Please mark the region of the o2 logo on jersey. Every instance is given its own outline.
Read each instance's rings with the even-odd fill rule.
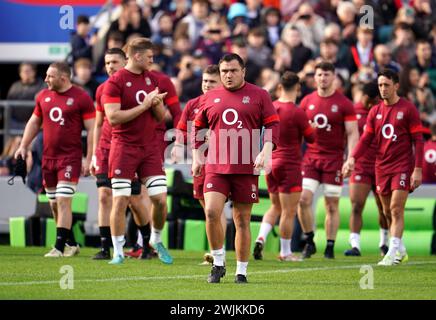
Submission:
[[[243,128],[242,125],[242,121],[237,119],[239,118],[238,114],[236,110],[232,108],[228,108],[223,112],[222,117],[223,122],[228,125],[231,126],[237,123],[238,123],[237,128]],[[229,112],[231,114],[233,114],[233,120],[232,117],[230,115],[228,116]],[[231,120],[228,119],[230,118]]]
[[[429,150],[424,154],[424,158],[426,162],[432,164],[436,164],[436,150],[431,150],[433,149]]]
[[[135,99],[136,97],[136,103],[137,101],[138,105],[142,104],[146,97],[147,97],[147,93],[143,90],[139,90],[141,91],[137,91],[136,95]],[[142,99],[140,99],[141,97],[142,95]]]
[[[315,123],[317,128],[322,129],[326,128],[326,131],[331,131],[331,126],[328,122],[328,119],[326,115],[321,113],[315,115],[314,120]]]
[[[392,141],[396,141],[397,140],[397,136],[394,131],[394,126],[391,124],[385,124],[382,128],[382,130],[381,131],[384,138],[390,140],[388,139],[392,139]]]
[[[49,115],[50,118],[53,122],[58,123],[62,126],[64,125],[65,120],[63,117],[62,109],[58,107],[54,107],[50,110]]]

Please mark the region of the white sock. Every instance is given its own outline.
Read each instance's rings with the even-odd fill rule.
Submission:
[[[224,266],[225,252],[223,248],[216,250],[211,250],[211,253],[214,259],[214,263],[212,263],[216,266]]]
[[[288,239],[280,238],[280,255],[281,257],[285,257],[290,255],[292,254],[291,247],[291,239]]]
[[[162,242],[161,238],[161,234],[162,230],[157,229],[153,227],[151,229],[151,233],[150,242],[154,244]]]
[[[137,245],[141,247],[143,247],[143,238],[141,232],[140,233],[138,229],[137,234]]]
[[[406,248],[403,242],[402,238],[400,238],[400,242],[399,251],[401,255],[402,253],[402,255],[406,253]]]
[[[236,275],[238,275],[238,274],[246,276],[247,274],[247,270],[248,262],[245,262],[237,261]]]
[[[379,247],[382,247],[383,245],[387,245],[389,241],[389,230],[387,229],[380,228],[380,238]]]
[[[350,238],[349,236],[350,243],[352,248],[356,248],[360,250],[360,234],[358,233],[350,233]]]
[[[272,229],[272,225],[271,224],[262,222],[260,228],[258,236],[256,241],[264,243],[265,242],[267,237],[269,233]]]
[[[114,250],[113,255],[113,257],[116,257],[120,255],[124,258],[123,247],[125,243],[124,235],[121,236],[111,236]]]
[[[389,249],[387,255],[389,255],[393,258],[394,258],[396,253],[399,249],[401,241],[401,239],[396,237],[391,237],[390,242]]]

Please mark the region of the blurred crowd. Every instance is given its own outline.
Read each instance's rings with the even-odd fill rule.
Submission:
[[[355,102],[360,100],[363,85],[375,79],[378,71],[387,67],[400,72],[400,95],[409,98],[419,109],[424,126],[428,128],[436,118],[435,98],[436,94],[436,0],[244,0],[122,0],[120,6],[114,11],[111,22],[92,29],[89,17],[77,16],[76,29],[71,38],[72,51],[68,58],[74,71],[74,83],[84,87],[93,98],[98,84],[106,79],[103,56],[105,49],[117,47],[122,48],[127,41],[136,37],[150,37],[155,45],[155,68],[171,77],[182,103],[201,94],[201,72],[207,65],[218,62],[224,52],[238,53],[246,62],[246,80],[260,86],[269,91],[273,99],[281,73],[288,70],[298,73],[302,83],[302,93],[299,100],[315,89],[314,76],[314,67],[321,59],[335,64],[337,77],[336,88]],[[35,65],[24,63],[19,67],[20,80],[11,86],[7,99],[33,100],[34,96],[44,85],[43,80],[36,78]],[[15,126],[23,125],[28,114],[13,114],[13,122]]]

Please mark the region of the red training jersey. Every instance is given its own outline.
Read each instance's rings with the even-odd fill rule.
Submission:
[[[408,172],[413,169],[415,160],[414,151],[412,141],[412,135],[421,133],[421,123],[417,109],[413,104],[404,98],[400,98],[397,103],[390,105],[386,105],[382,102],[372,107],[369,113],[366,125],[365,132],[374,135],[373,140],[376,144],[377,148],[376,161],[376,171],[383,174],[390,173],[399,173]]]
[[[375,162],[376,158],[377,148],[375,141],[373,141],[369,149],[362,157],[357,160],[356,165],[360,168],[369,173],[373,173],[375,169]],[[359,103],[355,104],[354,108],[356,113],[356,117],[358,122],[359,135],[362,136],[365,128],[368,115],[370,109],[366,108],[363,104],[359,102]]]
[[[302,158],[301,149],[302,137],[309,137],[309,142],[313,142],[314,134],[314,130],[309,123],[308,119],[304,111],[291,102],[281,102],[277,100],[273,102],[273,104],[276,110],[280,120],[279,125],[279,140],[277,146],[272,155],[274,165],[282,164],[301,165]]]
[[[264,90],[252,84],[246,82],[242,87],[234,91],[230,91],[222,87],[215,88],[202,96],[200,110],[195,119],[195,132],[204,128],[210,128],[209,146],[206,167],[206,172],[225,174],[259,174],[254,169],[254,161],[259,152],[262,126],[266,127],[264,141],[272,141],[276,146],[278,139],[278,125],[279,119],[268,93]],[[194,148],[199,148],[205,141],[199,141],[197,136]]]
[[[104,87],[102,100],[103,104],[117,103],[121,103],[121,110],[127,110],[135,107],[142,103],[148,93],[152,91],[158,86],[158,82],[155,76],[146,70],[140,74],[136,74],[131,72],[126,69],[121,69],[108,79]],[[154,118],[150,108],[131,121],[121,124],[112,127],[112,140],[121,143],[134,146],[147,146],[154,147],[156,142],[155,134],[157,122]]]
[[[100,138],[98,142],[98,148],[110,149],[110,147],[112,136],[112,128],[105,114],[104,108],[101,100],[103,92],[104,86],[106,82],[105,82],[101,84],[100,84],[96,91],[96,111],[102,113],[104,117],[103,124],[102,123]]]
[[[423,173],[423,183],[436,183],[436,140],[428,140],[424,145],[424,158],[422,171]]]
[[[315,143],[308,145],[306,155],[314,159],[326,159],[343,160],[345,148],[345,122],[350,121],[356,121],[356,116],[352,102],[342,94],[336,91],[330,97],[319,97],[317,90],[303,98],[300,105],[305,112],[309,120],[313,122],[317,125]]]
[[[44,89],[36,96],[36,103],[33,114],[42,119],[43,137],[43,157],[46,159],[59,159],[69,157],[82,158],[82,136],[81,136],[84,120],[95,118],[95,111],[93,101],[84,90],[73,85],[70,89],[61,93],[48,89]]]

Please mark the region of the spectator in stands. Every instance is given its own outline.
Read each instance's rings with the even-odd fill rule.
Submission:
[[[189,39],[188,35],[184,34],[175,35],[174,44],[174,48],[173,55],[169,61],[169,64],[164,67],[163,70],[166,74],[172,77],[176,77],[179,72],[180,67],[180,63],[182,56],[191,54],[192,44]]]
[[[405,65],[409,63],[413,58],[415,54],[415,43],[414,34],[409,24],[403,23],[399,23],[394,26],[393,38],[387,45],[392,52],[392,58],[396,61],[401,65]]]
[[[322,40],[324,30],[325,26],[325,22],[323,18],[315,13],[312,7],[309,3],[305,3],[300,6],[298,10],[293,16],[290,22],[291,26],[295,26],[296,28],[300,30],[303,45],[308,48],[315,52]]]
[[[287,44],[282,41],[278,41],[274,47],[272,58],[273,56],[274,65],[273,69],[278,72],[281,73],[286,72],[284,71],[290,70],[292,61],[291,51]]]
[[[201,33],[206,24],[208,16],[208,0],[193,0],[192,5],[191,12],[186,16],[177,24],[175,33],[179,34],[182,33],[188,35],[190,41],[191,41],[193,48],[196,48],[201,35]]]
[[[232,41],[231,49],[231,53],[235,53],[239,55],[244,61],[246,71],[245,72],[245,79],[247,82],[255,84],[260,76],[260,70],[258,66],[249,58],[248,53],[248,46],[243,38],[237,38]]]
[[[226,4],[228,2],[225,0],[209,0],[210,8],[210,12],[209,16],[211,19],[215,19],[219,20],[221,19],[225,19],[228,13],[228,8]]]
[[[90,60],[86,58],[80,58],[75,62],[74,67],[74,77],[72,82],[77,85],[83,88],[89,95],[95,101],[95,95],[97,88],[99,84],[92,76],[92,64]]]
[[[208,58],[209,62],[206,66],[210,64],[217,64],[221,58],[224,52],[225,43],[225,39],[230,35],[230,31],[227,26],[224,20],[215,20],[215,18],[210,20],[203,31],[203,34],[199,42],[198,49]]]
[[[342,35],[341,30],[339,25],[335,23],[329,23],[325,28],[324,30],[323,39],[330,38],[328,39],[333,39],[338,44],[339,48],[338,56],[337,59],[341,61],[346,61],[349,67],[351,65],[350,60],[350,56],[349,52],[350,50],[349,46],[342,41]]]
[[[416,44],[416,52],[415,50],[416,57],[412,60],[411,65],[418,68],[420,74],[426,72],[429,74],[430,82],[430,87],[434,95],[436,95],[436,55],[432,55],[432,49],[430,41],[422,39],[419,39]]]
[[[355,35],[357,27],[356,24],[356,19],[357,11],[355,6],[352,2],[344,1],[340,1],[337,7],[337,15],[340,21],[342,29],[342,37],[347,44],[352,44],[355,40]]]
[[[420,113],[420,117],[424,124],[424,125],[428,127],[430,123],[430,118],[434,115],[435,109],[435,105],[436,101],[432,92],[429,87],[429,77],[427,73],[420,74],[419,69],[415,67],[407,67],[401,72],[400,77],[400,93],[414,104],[418,109]]]
[[[374,49],[374,71],[378,73],[384,69],[390,69],[396,72],[396,73],[400,72],[401,68],[401,66],[396,62],[392,60],[392,53],[388,46],[383,44],[378,44]]]
[[[42,167],[43,140],[43,134],[41,130],[32,143],[31,150],[29,152],[31,156],[27,157],[27,162],[29,170],[28,171],[28,175],[26,183],[27,187],[31,189],[35,193],[39,193],[43,190]]]
[[[247,40],[248,42],[248,55],[249,59],[253,61],[257,65],[261,68],[269,68],[273,66],[273,62],[271,59],[271,50],[266,44],[266,38],[265,33],[263,29],[259,27],[257,27],[250,29]]]
[[[97,39],[95,35],[90,38],[89,34],[90,30],[90,22],[88,17],[84,15],[79,15],[77,19],[76,32],[72,34],[71,41],[71,46],[72,50],[71,53],[72,59],[71,63],[73,63],[77,60],[81,58],[86,58],[92,61],[92,47],[95,43]]]
[[[202,94],[201,89],[201,83],[202,79],[201,74],[201,69],[199,76],[194,70],[193,57],[190,55],[184,55],[181,60],[180,65],[180,69],[178,73],[177,78],[180,83],[182,91],[180,98],[180,102],[186,102]]]
[[[424,39],[428,37],[428,35],[431,31],[432,27],[432,20],[434,16],[430,2],[430,0],[413,0],[413,9],[415,13],[415,21],[417,36],[418,40],[420,38]]]
[[[143,17],[142,13],[141,8],[137,5],[136,0],[122,0],[122,8],[121,13],[119,18],[111,23],[110,27],[108,32],[119,31],[123,36],[124,42],[132,33],[139,33],[144,37],[151,38],[151,29],[149,24],[147,20]]]
[[[15,152],[18,148],[20,144],[22,139],[21,136],[13,136],[8,139],[8,140],[1,155],[0,160],[0,176],[5,176],[12,175],[16,161],[14,157]]]
[[[115,30],[108,33],[107,44],[107,49],[118,48],[122,48],[124,45],[124,38],[123,34],[119,31],[118,31]]]
[[[7,94],[6,100],[26,100],[33,101],[38,92],[46,87],[44,81],[37,77],[37,66],[30,63],[24,62],[19,65],[18,71],[20,79],[12,84]],[[33,108],[20,107],[18,106],[12,109],[11,114],[10,128],[15,129],[23,129],[27,121],[33,112]]]
[[[336,73],[339,73],[344,81],[348,81],[350,77],[350,73],[347,64],[345,60],[338,60],[338,55],[339,49],[338,45],[335,40],[327,38],[321,42],[320,47],[320,57],[322,61],[326,61],[332,63],[335,67]]]
[[[296,72],[300,72],[303,68],[307,61],[311,59],[313,54],[311,50],[303,45],[300,31],[296,27],[292,27],[289,23],[284,27],[281,38],[290,48],[291,50],[292,61],[291,66],[291,71]]]
[[[168,57],[171,57],[173,53],[173,29],[174,27],[172,18],[169,13],[163,13],[158,20],[158,30],[153,34],[152,39],[153,44],[158,45],[162,47],[162,54]]]
[[[252,28],[260,26],[261,22],[261,20],[262,0],[245,0],[245,1],[247,8],[247,14],[249,27]]]
[[[352,63],[350,63],[349,68],[350,72],[353,73],[357,71],[361,66],[367,66],[373,63],[374,59],[374,55],[373,51],[374,47],[373,40],[374,37],[372,29],[359,27],[357,30],[356,38],[357,36],[357,42],[350,47],[352,58]]]
[[[246,37],[248,33],[249,29],[248,9],[246,5],[242,3],[237,2],[232,4],[229,8],[227,19],[229,26],[230,30],[232,31],[231,36],[233,39],[239,37]]]
[[[268,7],[263,10],[261,20],[261,27],[265,29],[267,38],[267,44],[270,48],[274,49],[274,47],[280,40],[282,29],[281,17],[280,10],[272,7]]]

